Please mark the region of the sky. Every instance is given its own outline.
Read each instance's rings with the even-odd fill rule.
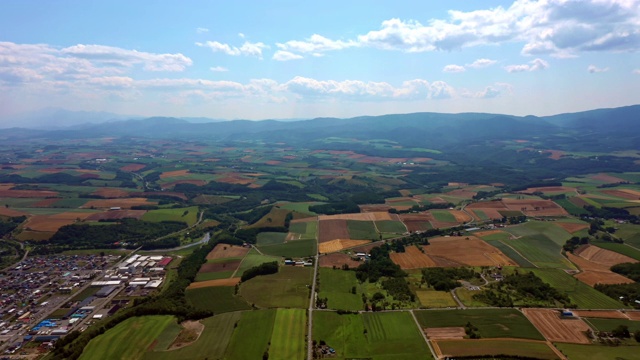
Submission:
[[[126,115],[194,117],[236,119],[340,117],[419,112],[484,112],[539,116],[640,103],[640,0],[456,1],[351,0],[314,2],[304,1],[164,1],[132,0],[86,1],[1,0],[0,7],[0,122],[26,112],[52,107],[78,111],[103,111]]]

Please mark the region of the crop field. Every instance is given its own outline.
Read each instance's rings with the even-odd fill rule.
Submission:
[[[615,234],[617,236],[623,239],[625,243],[635,247],[640,248],[640,225],[630,224],[617,224],[616,226],[618,229]]]
[[[194,283],[207,281],[214,280],[227,279],[234,275],[235,270],[230,270],[232,271],[228,271],[206,272],[199,272],[196,276],[194,280]]]
[[[127,198],[111,199],[95,200],[91,200],[82,205],[82,208],[86,208],[107,209],[114,207],[119,207],[124,209],[128,209],[133,206],[150,205],[157,205],[157,201],[150,200],[146,198],[138,197],[136,198]]]
[[[431,210],[430,213],[433,214],[434,218],[438,221],[443,222],[456,222],[456,218],[447,210]]]
[[[601,241],[592,242],[592,245],[605,249],[610,250],[623,255],[627,256],[636,260],[640,261],[640,250],[629,246],[625,244],[614,243]]]
[[[286,236],[287,238],[287,233],[277,232],[262,232],[257,235],[257,240],[256,244],[259,246],[271,245],[284,243]]]
[[[616,347],[592,345],[584,345],[561,343],[556,344],[556,345],[560,351],[570,359],[615,359],[636,360],[640,360],[640,346],[620,346]]]
[[[108,211],[96,213],[92,214],[85,219],[89,221],[112,220],[117,219],[130,218],[141,219],[147,211],[145,210],[111,210],[113,211]]]
[[[319,253],[325,254],[340,251],[344,249],[353,248],[362,245],[367,244],[371,242],[370,240],[351,240],[347,239],[347,240],[338,239],[336,240],[332,240],[327,242],[319,243],[318,248]]]
[[[333,267],[340,268],[345,264],[351,268],[355,268],[359,266],[362,262],[352,259],[349,255],[342,253],[336,252],[338,253],[333,253],[325,255],[319,257],[319,266],[322,267],[332,268]]]
[[[590,341],[584,332],[589,331],[589,326],[580,319],[561,319],[558,310],[544,309],[522,309],[525,315],[548,340],[552,341],[583,344],[589,344]]]
[[[462,236],[458,237],[441,237],[429,239],[430,245],[422,247],[425,251],[435,262],[437,266],[462,266],[494,266],[498,265],[507,266],[515,266],[517,264],[499,250],[478,238],[474,236]],[[443,259],[447,262],[442,263],[439,259]]]
[[[378,234],[374,225],[373,221],[361,221],[347,220],[347,227],[349,235],[349,239],[362,240],[378,240]]]
[[[317,247],[315,239],[308,239],[306,240],[297,240],[279,244],[262,246],[258,246],[259,250],[263,253],[267,255],[287,257],[303,257],[316,255]]]
[[[315,221],[297,222],[292,221],[290,225],[289,232],[291,233],[301,235],[296,239],[315,239],[318,225],[318,222],[314,220]]]
[[[575,204],[568,199],[562,199],[558,200],[554,201],[561,206],[570,214],[575,216],[579,216],[584,214],[588,214],[588,211],[587,211],[582,207]]]
[[[234,286],[240,282],[240,277],[236,277],[232,278],[219,278],[211,280],[192,282],[187,288],[187,290],[204,288],[211,287],[227,287]]]
[[[234,294],[234,286],[217,286],[215,287],[207,287],[195,289],[190,289],[186,290],[186,295],[188,302],[198,309],[210,310],[217,314],[218,313],[229,312],[241,310],[247,310],[251,308],[242,298]]]
[[[567,252],[567,257],[582,270],[579,274],[576,274],[575,277],[586,284],[593,287],[596,283],[605,284],[633,283],[633,280],[627,278],[619,274],[612,272],[607,266],[595,263]]]
[[[420,324],[423,328],[456,327],[463,327],[469,322],[478,328],[479,335],[483,338],[506,338],[510,337],[537,340],[544,340],[543,336],[521,312],[515,309],[467,309],[463,310],[441,310],[413,311]]]
[[[582,319],[599,331],[603,331],[610,332],[620,325],[627,326],[629,331],[633,333],[640,330],[640,321],[635,321],[627,319],[614,319],[592,318],[583,318]]]
[[[511,247],[532,263],[541,268],[550,268],[573,269],[573,265],[565,258],[560,254],[561,247],[555,242],[543,235],[537,235],[535,236],[530,236],[504,241],[505,244]]]
[[[91,340],[84,350],[80,359],[86,360],[103,359],[137,359],[141,358],[146,350],[165,328],[175,321],[174,316],[145,316],[143,317],[132,317],[117,325],[100,336]]]
[[[23,226],[24,229],[33,231],[52,232],[56,232],[60,227],[74,223],[79,220],[83,220],[92,215],[92,213],[86,212],[78,212],[69,211],[50,215],[35,215],[29,218]]]
[[[423,231],[428,230],[433,228],[429,220],[432,218],[431,215],[421,214],[401,214],[400,217],[401,220],[405,225],[408,231],[412,232],[417,231]]]
[[[277,310],[263,310],[242,312],[237,327],[234,332],[229,343],[225,357],[228,359],[260,359],[264,353],[268,349],[272,334]],[[251,338],[251,342],[246,340]]]
[[[293,360],[297,359],[302,360],[306,359],[305,335],[306,333],[306,310],[302,309],[278,309],[276,313],[270,344],[269,353],[269,358],[277,360]]]
[[[519,225],[506,228],[505,230],[518,237],[535,236],[541,234],[550,239],[560,246],[564,245],[566,241],[571,237],[571,234],[561,227],[557,226],[555,222],[533,221],[529,221]]]
[[[265,215],[260,219],[256,222],[250,225],[249,228],[274,227],[279,227],[284,226],[286,216],[291,212],[290,210],[273,207],[270,212]]]
[[[417,247],[413,246],[407,246],[404,253],[397,253],[395,252],[390,254],[392,261],[397,264],[403,269],[416,269],[421,268],[434,267],[438,266],[435,260],[425,253],[421,252]]]
[[[418,299],[422,307],[431,308],[439,308],[456,307],[457,305],[450,292],[446,292],[431,290],[416,290],[415,292]]]
[[[625,312],[614,310],[573,310],[573,314],[585,318],[594,318],[617,319],[630,319],[626,315],[626,313],[633,313],[631,312]]]
[[[498,340],[488,339],[479,339],[475,340],[437,340],[435,345],[443,356],[458,357],[468,357],[486,355],[495,355],[518,356],[537,359],[547,359],[551,360],[560,358],[549,346],[546,342],[538,341],[526,341],[514,339],[502,339]],[[504,357],[499,356],[500,359]]]
[[[623,304],[609,297],[587,285],[579,281],[564,271],[559,269],[529,269],[532,271],[545,282],[568,296],[572,302],[576,304],[579,308],[588,309],[618,309],[626,307]]]
[[[327,307],[331,309],[336,309],[356,311],[361,310],[363,307],[361,292],[352,293],[352,287],[357,287],[358,282],[354,271],[337,270],[325,268],[319,268],[319,297],[328,299],[327,303]]]
[[[203,358],[220,359],[224,356],[234,331],[234,324],[241,318],[241,313],[233,312],[214,316],[200,321],[205,326],[197,341],[193,343],[175,350],[165,351],[150,351],[144,354],[143,360],[164,360],[187,359],[196,359]]]
[[[220,243],[216,245],[212,251],[207,255],[206,259],[211,260],[229,258],[241,258],[247,254],[251,249],[236,245],[232,245]]]
[[[375,226],[379,232],[388,233],[396,233],[401,234],[407,232],[407,228],[406,227],[402,222],[398,221],[376,221]]]
[[[184,208],[149,210],[142,218],[143,220],[148,221],[154,222],[169,221],[178,221],[187,223],[188,226],[192,226],[197,222],[198,218],[198,209],[197,205],[192,207]]]
[[[334,312],[323,311],[314,313],[313,332],[313,340],[319,341],[323,340],[336,351],[336,359],[370,358],[407,360],[422,359],[432,359],[429,350],[417,327],[413,325],[414,321],[408,312],[371,313],[340,315]]]
[[[346,220],[320,220],[319,223],[319,235],[318,240],[320,244],[333,240],[342,239],[350,239],[349,233]]]
[[[277,257],[259,254],[255,249],[251,249],[244,257],[239,267],[237,272],[237,276],[241,276],[245,271],[251,268],[259,265],[263,263],[275,261],[279,261],[282,259],[279,257]]]
[[[525,268],[531,268],[535,267],[534,265],[516,251],[510,246],[508,245],[508,241],[494,240],[488,240],[485,238],[484,240],[490,245],[498,249],[507,256],[518,264],[518,266]],[[498,234],[494,235],[489,235],[488,238],[493,236],[497,237]]]
[[[308,307],[309,292],[308,285],[310,285],[312,277],[312,268],[304,267],[306,268],[287,266],[280,268],[277,274],[266,275],[256,277],[246,282],[241,285],[239,294],[249,303],[262,308],[304,308]]]
[[[574,254],[592,262],[609,267],[617,264],[630,262],[633,263],[638,262],[638,261],[630,257],[620,254],[616,252],[590,245],[582,246],[574,251]]]

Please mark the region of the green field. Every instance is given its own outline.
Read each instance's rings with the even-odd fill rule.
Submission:
[[[166,326],[160,335],[158,335],[156,344],[152,347],[154,351],[163,351],[167,350],[174,341],[178,335],[183,329],[177,322],[173,322]]]
[[[479,218],[480,218],[481,221],[489,220],[490,218],[486,215],[484,211],[477,209],[472,209],[474,210],[470,210]]]
[[[244,283],[240,287],[240,295],[250,304],[254,304],[258,307],[265,308],[307,308],[309,304],[309,288],[312,278],[312,268],[307,267],[303,268],[299,267],[286,266],[280,268],[277,274],[258,276]]]
[[[376,220],[375,225],[379,232],[388,233],[394,233],[401,234],[407,232],[407,229],[403,223],[399,221],[390,221],[386,220],[388,221],[377,221]]]
[[[413,311],[420,324],[423,328],[440,327],[463,327],[469,322],[478,328],[478,334],[483,338],[505,338],[510,337],[540,340],[545,339],[521,312],[515,309],[471,309],[459,310],[441,310]]]
[[[614,235],[624,240],[625,243],[640,249],[640,225],[630,224],[617,224],[614,226],[618,229]]]
[[[126,320],[112,328],[103,334],[91,340],[84,350],[80,359],[84,360],[107,359],[140,359],[148,348],[157,337],[162,333],[165,328],[175,321],[174,316],[145,316],[143,317],[133,317]]]
[[[348,220],[347,223],[348,231],[351,239],[362,240],[378,240],[379,236],[372,221],[362,221]]]
[[[504,240],[508,240],[513,236],[509,233],[501,231],[502,232],[498,232],[491,234],[482,236],[481,239],[488,241]],[[473,233],[471,234],[475,235],[477,234]]]
[[[251,249],[245,256],[237,272],[237,276],[241,276],[245,271],[251,268],[259,265],[263,263],[275,261],[281,261],[280,257],[277,257],[259,254],[255,249]]]
[[[268,350],[274,325],[277,310],[263,310],[242,312],[238,325],[232,337],[227,349],[226,356],[227,359],[261,359],[265,351]]]
[[[186,290],[186,297],[188,302],[198,309],[209,310],[215,313],[219,313],[250,309],[250,306],[240,297],[234,294],[235,288],[232,286],[216,286],[194,289],[190,289]],[[211,300],[215,298],[215,302]]]
[[[327,305],[329,309],[336,309],[356,311],[363,309],[362,295],[356,291],[356,294],[352,294],[351,290],[353,286],[356,286],[358,282],[354,271],[336,270],[328,268],[319,268],[319,298],[328,298]]]
[[[542,268],[553,268],[574,269],[574,266],[565,258],[560,253],[562,247],[544,235],[538,234],[539,235],[522,237],[518,239],[512,239],[504,242],[505,244],[510,246],[519,253],[523,255],[530,262]]]
[[[510,356],[520,356],[532,359],[546,359],[553,360],[558,358],[554,351],[544,342],[532,342],[526,341],[502,340],[443,340],[437,341],[437,343],[443,353],[453,355],[453,358],[467,356],[472,358],[473,355],[479,356],[484,355],[504,355],[502,356],[497,356],[496,359],[510,359]]]
[[[616,243],[600,241],[593,241],[592,244],[598,247],[616,252],[627,256],[640,261],[640,250],[638,250],[625,244]]]
[[[563,343],[556,343],[557,348],[570,359],[596,359],[619,360],[640,360],[640,346],[620,346],[616,347],[593,345],[583,345]]]
[[[448,222],[457,222],[455,216],[452,214],[447,210],[430,210],[430,213],[434,216],[437,221]]]
[[[260,251],[267,255],[287,257],[303,257],[312,256],[317,253],[316,239],[308,239],[306,240],[300,240],[290,241],[286,243],[273,245],[263,246],[258,247]]]
[[[583,215],[584,214],[588,214],[588,211],[587,211],[583,208],[573,203],[568,199],[561,199],[559,200],[554,200],[554,202],[561,206],[568,212],[572,215],[577,216]]]
[[[262,232],[257,235],[257,240],[256,244],[259,246],[271,245],[284,243],[287,233],[279,232]]]
[[[196,206],[185,208],[177,208],[163,209],[153,210],[149,211],[143,215],[142,220],[147,221],[153,222],[170,221],[174,221],[185,222],[188,226],[192,226],[197,222],[198,218],[198,207]],[[188,213],[184,215],[186,211]]]
[[[587,285],[563,271],[559,269],[529,269],[544,281],[561,292],[569,296],[570,300],[580,308],[587,309],[618,309],[626,307],[616,300],[611,298]]]
[[[536,237],[540,234],[553,241],[560,246],[564,245],[566,241],[571,238],[571,234],[562,228],[558,226],[553,222],[541,221],[528,221],[522,224],[505,228],[506,231],[516,236],[529,237]]]
[[[347,359],[360,358],[394,360],[432,359],[430,352],[410,313],[406,312],[371,313],[339,315],[334,312],[318,311],[314,313],[313,330],[313,340],[319,341],[323,340],[329,346],[335,349],[336,353],[335,359]]]
[[[149,351],[144,354],[144,360],[164,360],[187,359],[222,359],[226,351],[234,330],[234,324],[240,319],[241,313],[236,312],[218,315],[200,321],[205,327],[197,341],[190,345],[171,351]]]
[[[270,344],[269,353],[269,359],[280,360],[292,360],[296,359],[303,360],[306,358],[305,336],[306,332],[306,310],[302,309],[278,309],[276,313]]]
[[[291,223],[289,230],[292,233],[300,234],[302,239],[315,239],[317,230],[317,221],[311,221],[307,222]]]
[[[599,331],[604,331],[609,332],[611,331],[620,325],[624,325],[627,326],[630,332],[633,333],[640,330],[640,321],[635,321],[627,319],[615,319],[593,318],[586,318],[583,316],[580,317],[586,321],[596,329]]]
[[[502,251],[506,255],[517,263],[520,267],[527,268],[531,268],[536,267],[532,263],[515,251],[511,246],[507,245],[510,240],[503,241],[497,240],[486,240],[484,241]],[[494,234],[497,235],[503,235],[501,234]]]
[[[436,308],[457,307],[457,304],[453,298],[450,292],[437,291],[433,290],[416,290],[416,295],[419,300],[422,307],[429,308]]]

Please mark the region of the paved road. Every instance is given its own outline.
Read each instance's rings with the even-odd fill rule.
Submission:
[[[308,351],[307,360],[313,360],[313,335],[312,331],[313,323],[313,313],[315,305],[316,293],[316,286],[318,267],[318,255],[316,254],[314,258],[314,270],[312,283],[310,300],[308,312],[308,334],[307,339],[308,347]]]
[[[199,245],[208,243],[210,239],[210,233],[206,233],[202,239],[200,241],[193,243],[177,247],[168,249],[163,249],[145,250],[145,252],[169,252],[176,251]]]

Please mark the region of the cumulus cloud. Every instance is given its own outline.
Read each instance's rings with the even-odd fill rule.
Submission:
[[[452,64],[448,65],[447,65],[443,68],[443,72],[454,73],[458,73],[467,71],[466,70],[464,66],[463,66]]]
[[[228,70],[227,68],[220,66],[214,66],[216,67],[211,67],[210,70],[214,72],[227,72]]]
[[[198,27],[196,30],[197,33],[199,34],[208,33],[210,29],[202,27]]]
[[[602,68],[600,68],[594,65],[589,65],[587,69],[589,73],[598,73],[610,71],[608,67]]]
[[[474,63],[468,64],[467,63],[467,67],[476,68],[483,68],[488,67],[495,64],[498,61],[489,59],[483,58],[482,59],[478,59],[473,62]]]
[[[192,66],[192,60],[180,53],[174,54],[158,54],[133,50],[129,50],[115,47],[100,45],[87,45],[80,44],[61,49],[60,54],[86,59],[95,62],[118,66],[129,67],[138,64],[142,64],[145,70],[152,71],[182,71],[188,66]]]
[[[283,50],[279,50],[274,53],[272,59],[279,61],[288,61],[292,60],[303,59],[303,56],[286,51]]]
[[[571,57],[582,51],[640,51],[640,0],[552,0],[544,1],[516,0],[508,7],[497,6],[493,8],[470,11],[449,10],[447,18],[431,19],[424,23],[418,21],[394,18],[383,21],[378,29],[369,31],[350,40],[333,40],[317,34],[305,40],[292,40],[277,45],[283,50],[300,53],[323,52],[361,46],[406,52],[449,51],[468,47],[509,43],[522,43],[522,55],[540,56],[544,54],[559,57]]]
[[[221,52],[233,56],[238,56],[242,55],[247,56],[254,56],[262,59],[262,51],[270,47],[261,42],[253,43],[246,40],[241,47],[237,47],[215,41],[206,41],[205,43],[197,42],[196,41],[196,45],[200,47],[206,47],[210,49],[214,52]]]
[[[528,72],[540,70],[543,70],[549,67],[548,62],[540,58],[536,58],[527,64],[511,65],[505,66],[505,70],[510,73],[524,72]]]

